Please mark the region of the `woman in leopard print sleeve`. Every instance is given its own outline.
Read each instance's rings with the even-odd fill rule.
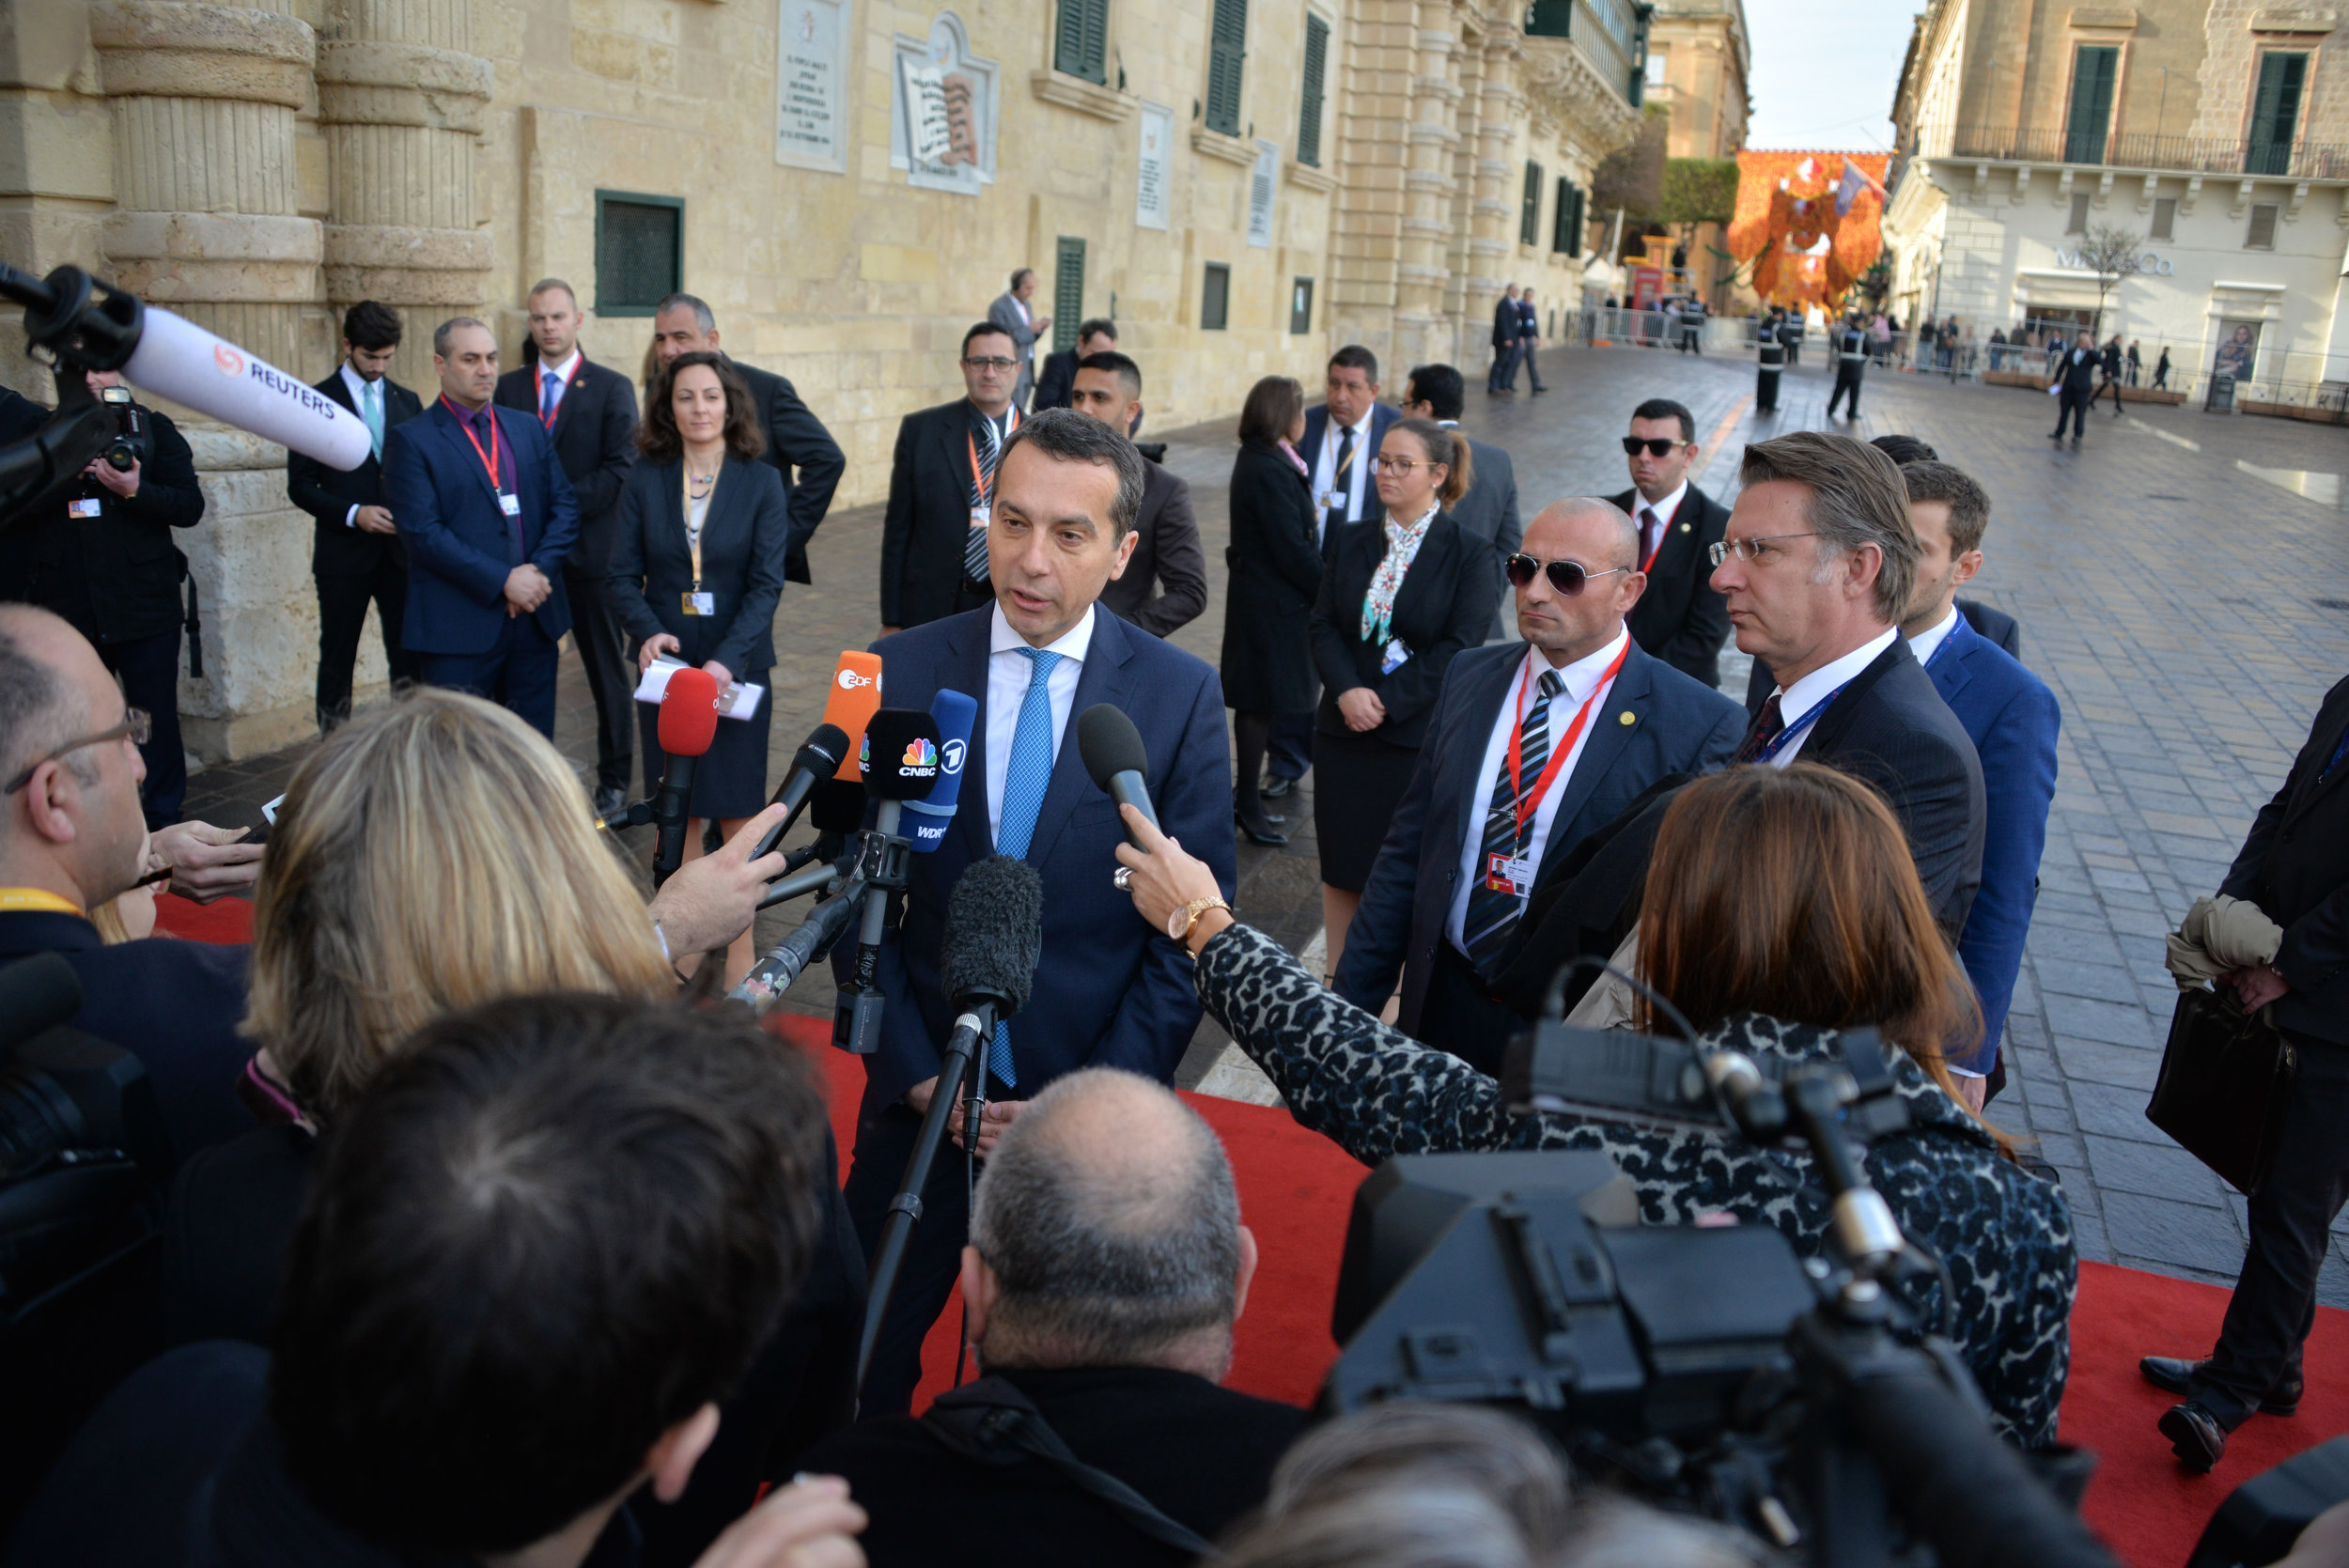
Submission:
[[[2051,1444],[2068,1366],[2068,1320],[2077,1272],[2071,1225],[2061,1191],[2014,1164],[2002,1138],[1955,1101],[1940,1050],[1980,1026],[1959,968],[1937,933],[1894,817],[1869,788],[1826,768],[1798,763],[1786,770],[1741,767],[1683,790],[1660,831],[1641,917],[1640,948],[1650,983],[1685,1011],[1707,1043],[1796,1063],[1841,1057],[1841,1030],[1872,1026],[1899,1047],[1887,1051],[1911,1125],[1869,1147],[1865,1168],[1906,1234],[1946,1262],[1955,1293],[1956,1343],[2001,1427],[2023,1446]],[[1371,1165],[1399,1154],[1496,1149],[1596,1149],[1610,1155],[1636,1188],[1647,1223],[1688,1223],[1719,1213],[1780,1229],[1806,1257],[1826,1251],[1829,1211],[1807,1151],[1763,1152],[1698,1129],[1668,1130],[1588,1114],[1510,1114],[1496,1081],[1338,999],[1278,943],[1212,909],[1190,923],[1201,1000],[1280,1089],[1297,1119]],[[1187,906],[1179,849],[1162,857],[1128,856],[1137,903],[1146,917]],[[1939,1286],[1926,1286],[1920,1305],[1937,1313]]]

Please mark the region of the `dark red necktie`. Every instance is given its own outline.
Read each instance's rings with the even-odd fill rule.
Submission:
[[[488,408],[474,411],[472,419],[486,450],[497,458],[498,489],[501,494],[510,493],[506,477],[513,456],[510,448],[501,455],[498,449],[498,433],[493,416]],[[528,559],[521,520],[518,510],[506,516],[514,565],[521,564]],[[501,499],[500,505],[503,512],[505,503]]]
[[[1784,727],[1780,695],[1774,692],[1767,700],[1735,756],[1735,762],[1744,763],[1757,760],[1765,748]]]

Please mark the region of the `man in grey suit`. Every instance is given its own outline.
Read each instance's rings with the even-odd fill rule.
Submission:
[[[1009,289],[988,305],[988,319],[1012,337],[1019,365],[1019,377],[1014,393],[1014,406],[1025,412],[1034,383],[1034,352],[1035,344],[1050,328],[1053,318],[1034,316],[1031,303],[1037,287],[1037,277],[1033,269],[1022,267],[1011,274]]]
[[[1510,602],[1501,563],[1518,551],[1523,534],[1512,461],[1505,450],[1467,436],[1472,456],[1472,477],[1470,489],[1449,510],[1462,529],[1491,545],[1498,598],[1495,620],[1486,641],[1508,639],[1512,633],[1506,608]],[[1428,418],[1446,427],[1458,428],[1465,403],[1465,380],[1458,368],[1440,364],[1415,367],[1409,373],[1402,406],[1405,416]]]

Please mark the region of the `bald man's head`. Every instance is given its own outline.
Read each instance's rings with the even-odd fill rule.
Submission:
[[[0,800],[0,883],[34,886],[66,893],[88,908],[112,897],[137,879],[147,839],[138,786],[145,771],[134,748],[117,737],[103,743],[75,744],[122,724],[127,711],[118,689],[90,644],[70,624],[48,611],[23,604],[0,604],[0,784],[11,786]]]
[[[87,644],[68,623],[49,611],[20,603],[0,603],[0,782],[15,780],[39,756],[62,742],[85,714],[81,683],[67,678],[76,649],[103,675],[103,669]]]
[[[981,1179],[971,1222],[971,1244],[996,1284],[983,1346],[989,1365],[1084,1366],[1161,1364],[1195,1358],[1204,1341],[1224,1358],[1253,1250],[1239,1225],[1237,1191],[1227,1159],[1211,1128],[1170,1091],[1148,1079],[1110,1069],[1088,1069],[1060,1079],[1036,1096],[1004,1133]]]
[[[1584,497],[1557,500],[1542,509],[1525,528],[1520,551],[1541,564],[1529,582],[1513,586],[1520,634],[1543,652],[1556,669],[1605,649],[1622,632],[1624,620],[1643,591],[1646,578],[1638,571],[1640,536],[1629,515],[1604,499]],[[1579,592],[1569,594],[1559,588],[1549,572],[1552,562],[1580,567],[1583,580]]]

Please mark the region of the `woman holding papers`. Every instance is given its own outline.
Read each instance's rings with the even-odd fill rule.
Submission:
[[[709,752],[696,764],[689,803],[688,859],[700,853],[700,822],[716,817],[727,835],[766,803],[770,694],[764,691],[774,658],[770,626],[784,584],[788,522],[786,496],[775,470],[758,460],[766,445],[745,383],[720,354],[697,351],[678,356],[661,376],[635,437],[644,459],[632,470],[622,498],[610,582],[611,598],[629,634],[639,641],[640,671],[662,658],[704,668],[721,684],[762,689],[747,720],[723,719]],[[647,793],[656,786],[668,763],[658,743],[658,705],[639,703]],[[728,955],[729,985],[754,961],[747,933]]]

